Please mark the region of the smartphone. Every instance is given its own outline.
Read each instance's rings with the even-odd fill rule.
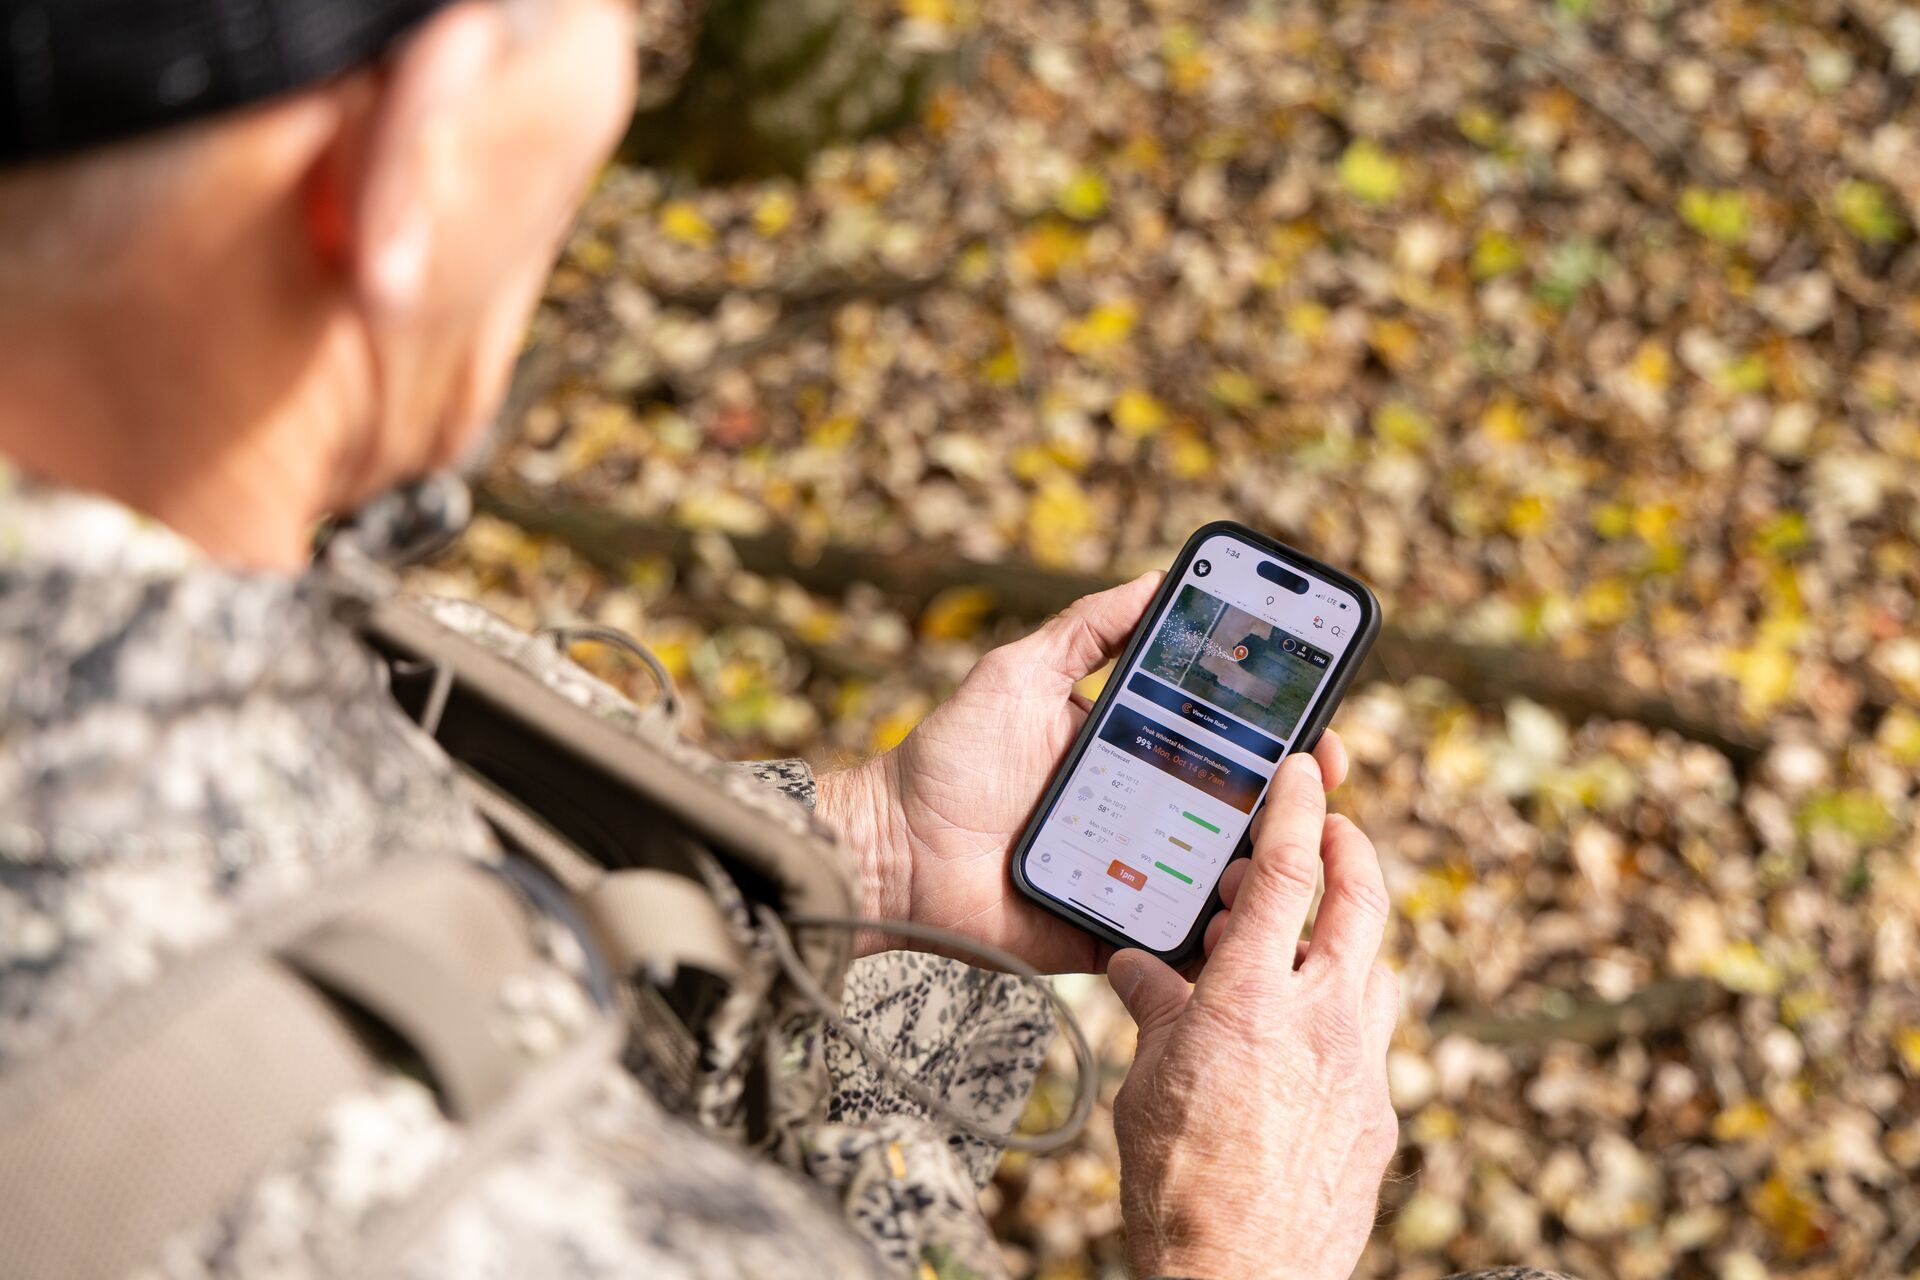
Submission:
[[[1014,883],[1025,896],[1115,946],[1146,949],[1178,967],[1198,955],[1207,922],[1219,908],[1218,882],[1232,859],[1249,854],[1251,824],[1282,758],[1314,747],[1379,631],[1381,611],[1374,594],[1359,580],[1235,522],[1219,521],[1200,528],[1184,546],[1012,853]]]

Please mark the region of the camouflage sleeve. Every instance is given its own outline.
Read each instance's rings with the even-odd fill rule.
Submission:
[[[958,1133],[895,1088],[847,1041],[829,1034],[823,1041],[829,1084],[826,1118],[806,1134],[806,1171],[837,1198],[848,1221],[900,1272],[934,1277],[999,1277],[1006,1271],[976,1198],[1002,1156],[1001,1145]],[[1024,1109],[1052,1033],[1051,1010],[1042,993],[1027,982],[933,955],[895,950],[855,961],[844,980],[843,1015],[883,1053],[962,1113],[999,1131],[1010,1131]],[[804,761],[739,762],[733,769],[814,808],[817,779]]]
[[[731,767],[741,774],[770,787],[792,798],[811,812],[816,806],[817,780],[812,769],[805,761],[798,759],[735,762]]]
[[[855,961],[846,980],[843,1013],[901,1066],[971,1117],[1009,1132],[1023,1109],[1053,1033],[1052,1010],[1043,993],[1025,980],[972,967],[960,961],[913,952],[893,951]],[[984,1186],[1002,1154],[999,1145],[944,1130],[920,1105],[892,1088],[851,1046],[833,1037],[827,1045],[832,1082],[829,1120],[856,1126],[896,1117],[931,1125],[957,1154],[974,1183]],[[815,774],[803,760],[740,762],[733,767],[813,808],[817,789]]]
[[[1054,1032],[1053,1011],[1043,992],[1032,981],[977,968],[954,959],[909,951],[891,951],[857,960],[848,972],[843,1005],[845,1017],[897,1063],[966,1116],[999,1132],[1010,1132],[1024,1110]],[[937,1131],[979,1187],[989,1181],[1002,1153],[1001,1145],[952,1131],[889,1083],[848,1044],[831,1037],[826,1048],[832,1082],[829,1119],[855,1125],[896,1117],[913,1119]]]

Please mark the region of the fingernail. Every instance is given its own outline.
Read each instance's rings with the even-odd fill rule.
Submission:
[[[1123,1004],[1128,1002],[1132,992],[1138,985],[1140,978],[1138,966],[1132,962],[1124,960],[1125,952],[1115,956],[1109,963],[1108,976],[1110,984]]]

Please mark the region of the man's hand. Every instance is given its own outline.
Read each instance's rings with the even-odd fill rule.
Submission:
[[[1013,888],[1008,868],[1011,846],[1088,715],[1089,705],[1072,686],[1116,656],[1142,617],[1163,575],[1157,572],[1080,600],[1027,637],[987,653],[948,700],[933,711],[895,750],[852,769],[820,778],[818,806],[822,817],[837,829],[860,861],[864,915],[942,926],[1010,951],[1046,972],[1100,971],[1113,949],[1025,899]],[[1344,779],[1348,760],[1338,737],[1329,731],[1313,752],[1329,789]],[[862,953],[888,946],[885,936],[870,931],[859,940]],[[1209,948],[1225,925],[1224,912],[1208,929]]]
[[[1396,975],[1376,961],[1389,903],[1377,856],[1369,840],[1344,817],[1327,815],[1319,772],[1311,758],[1295,755],[1283,763],[1256,831],[1253,857],[1232,866],[1222,891],[1233,907],[1196,986],[1142,950],[1119,952],[1109,965],[1109,979],[1139,1025],[1138,1053],[1113,1108],[1122,1166],[1122,1208],[1135,1274],[1203,1277],[1280,1276],[1304,1280],[1350,1276],[1372,1227],[1379,1184],[1397,1143],[1397,1122],[1388,1097],[1384,1062],[1400,1004]],[[1327,886],[1310,944],[1299,941],[1322,865]]]

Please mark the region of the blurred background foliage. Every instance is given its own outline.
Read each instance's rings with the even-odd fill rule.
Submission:
[[[804,754],[821,767],[896,744],[981,653],[1096,585],[1166,562],[1193,526],[1231,515],[1361,572],[1380,590],[1392,626],[1338,721],[1358,764],[1337,802],[1377,838],[1399,910],[1387,947],[1408,996],[1390,1067],[1404,1141],[1361,1275],[1424,1277],[1470,1266],[1534,1262],[1594,1277],[1899,1276],[1920,1269],[1920,614],[1920,10],[1902,0],[786,0],[657,3],[646,15],[647,100],[554,273],[470,534],[421,584],[478,598],[524,624],[587,617],[633,630],[659,651],[700,712],[694,732],[725,755]],[[1112,1133],[1100,1118],[1073,1151],[1008,1161],[987,1199],[1016,1276],[1121,1275]],[[1103,1051],[1109,1100],[1129,1058],[1131,1028],[1097,979],[1066,979]],[[1063,1076],[1035,1099],[1036,1125],[1068,1098]]]

